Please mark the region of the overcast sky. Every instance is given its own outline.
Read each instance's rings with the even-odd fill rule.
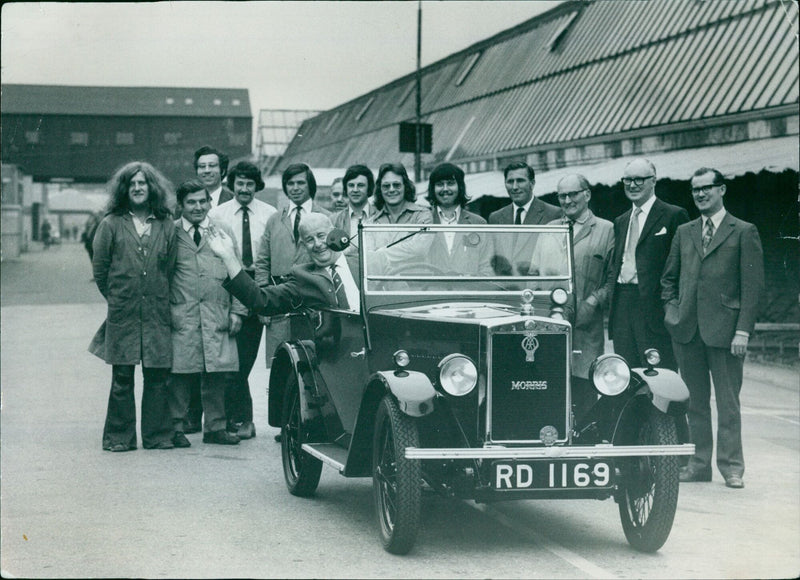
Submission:
[[[257,117],[259,109],[329,109],[415,69],[417,1],[392,2],[203,2],[121,3],[4,3],[2,11],[2,83],[133,86],[216,87],[249,88],[253,117]],[[423,1],[423,66],[554,7],[560,2],[530,1],[440,1]]]

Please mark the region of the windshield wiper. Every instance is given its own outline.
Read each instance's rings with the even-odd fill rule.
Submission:
[[[385,248],[389,248],[401,242],[422,232],[429,231],[430,228],[428,226],[424,226],[418,230],[412,232],[407,235],[400,238],[386,245]]]

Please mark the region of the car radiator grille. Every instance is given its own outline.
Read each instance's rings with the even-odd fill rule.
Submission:
[[[491,355],[489,385],[489,440],[496,442],[541,442],[541,429],[548,426],[556,428],[558,441],[565,441],[568,436],[568,412],[569,404],[566,382],[568,367],[567,351],[568,341],[566,333],[534,333],[515,332],[493,334],[489,340],[489,351]]]

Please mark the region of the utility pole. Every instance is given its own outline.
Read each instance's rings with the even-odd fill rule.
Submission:
[[[418,0],[417,37],[416,85],[416,117],[415,140],[415,157],[414,161],[415,181],[418,182],[422,180],[421,169],[421,154],[422,138],[421,115],[421,41],[422,19],[422,7],[421,0]]]

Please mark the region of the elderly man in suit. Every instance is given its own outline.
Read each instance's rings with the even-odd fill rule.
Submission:
[[[476,225],[487,223],[483,218],[466,210],[465,206],[469,199],[466,192],[465,174],[458,166],[448,163],[443,163],[434,168],[429,178],[427,199],[430,205],[434,224],[467,224]],[[473,233],[469,235],[452,232],[441,232],[436,235],[430,249],[428,260],[430,264],[446,264],[447,270],[465,274],[478,274],[493,276],[493,271],[490,263],[493,246],[488,236]]]
[[[213,208],[209,212],[209,217],[213,220],[225,224],[233,231],[245,272],[254,279],[255,275],[254,262],[258,255],[260,240],[269,219],[277,211],[274,207],[255,198],[255,194],[265,188],[260,169],[250,162],[242,161],[235,165],[230,171],[227,178],[229,187],[234,191],[235,199]],[[227,388],[225,405],[228,418],[228,430],[237,434],[241,440],[255,437],[255,427],[253,423],[253,410],[248,377],[256,360],[264,327],[256,312],[249,312],[242,322],[241,330],[236,334],[236,338],[239,361],[239,371]]]
[[[235,304],[220,286],[226,275],[221,263],[208,246],[208,233],[212,222],[208,217],[210,198],[201,181],[194,178],[178,186],[176,194],[181,216],[176,222],[176,257],[175,272],[170,289],[170,307],[172,322],[172,343],[173,363],[170,381],[170,405],[175,431],[172,442],[177,447],[189,447],[190,443],[185,434],[185,424],[192,384],[199,384],[204,414],[204,443],[223,444],[237,444],[240,440],[237,436],[226,431],[225,391],[229,373],[238,372],[238,353],[234,336],[239,330],[247,310],[240,304]],[[220,223],[214,227],[228,228]]]
[[[706,167],[696,170],[691,180],[692,194],[701,217],[679,227],[674,238],[661,281],[665,312],[665,323],[674,341],[682,375],[690,391],[689,426],[696,453],[681,471],[681,481],[710,481],[713,441],[710,405],[710,375],[713,380],[718,416],[717,449],[717,466],[729,488],[743,488],[744,463],[741,436],[741,419],[739,397],[742,384],[743,363],[750,335],[753,331],[764,286],[763,254],[758,231],[754,225],[738,219],[726,211],[723,203],[726,187],[722,173]]]
[[[577,418],[581,417],[596,400],[596,393],[589,378],[589,369],[593,360],[604,352],[604,337],[603,314],[609,303],[614,283],[613,272],[614,233],[612,223],[595,216],[589,206],[591,195],[590,185],[583,175],[571,174],[561,179],[557,186],[557,197],[565,216],[551,223],[571,224],[573,229],[573,246],[577,307],[573,337],[573,375],[572,382],[573,406]]]
[[[349,233],[351,238],[356,237],[358,230],[358,224],[367,220],[375,211],[368,199],[374,194],[375,180],[372,171],[364,165],[357,164],[348,167],[342,181],[347,201],[347,207],[332,216],[333,226]],[[358,245],[351,243],[344,251],[349,267],[355,278],[357,283],[360,283]]]
[[[632,367],[645,366],[644,352],[649,348],[657,348],[661,354],[663,367],[678,370],[670,339],[664,324],[664,312],[660,297],[660,280],[673,237],[679,225],[688,222],[689,218],[685,209],[663,202],[655,196],[656,169],[648,159],[638,158],[627,164],[622,181],[626,197],[632,202],[632,207],[614,220],[615,244],[614,273],[615,285],[609,316],[609,336],[613,341],[615,352],[625,358]]]
[[[302,246],[311,261],[295,265],[288,276],[279,284],[260,289],[242,270],[233,240],[221,230],[213,231],[210,237],[210,247],[222,260],[225,265],[229,279],[222,285],[246,306],[264,315],[273,315],[288,312],[302,307],[313,308],[329,308],[358,311],[359,307],[359,293],[342,252],[334,251],[327,246],[327,236],[334,227],[328,216],[316,213],[310,213],[301,220],[298,231]]]
[[[533,168],[522,162],[514,162],[504,169],[505,186],[512,203],[490,214],[488,221],[491,224],[546,224],[561,217],[561,210],[534,197],[535,175]],[[498,275],[527,274],[537,240],[531,236],[501,236],[496,250],[497,254],[494,266]]]

